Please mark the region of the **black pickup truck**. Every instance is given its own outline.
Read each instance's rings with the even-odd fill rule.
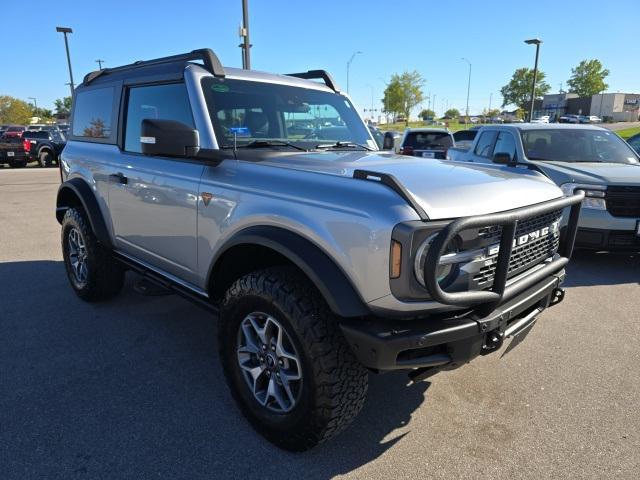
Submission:
[[[7,164],[11,167],[14,168],[24,167],[29,162],[25,150],[25,146],[26,142],[20,137],[8,137],[4,136],[0,138],[0,165]]]
[[[23,137],[25,141],[25,147],[26,153],[30,161],[34,160],[38,161],[41,167],[51,167],[55,161],[57,163],[59,156],[63,149],[66,143],[66,137],[62,132],[56,129],[51,130],[29,131],[24,132]]]

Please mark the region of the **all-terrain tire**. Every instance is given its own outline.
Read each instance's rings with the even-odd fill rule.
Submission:
[[[100,243],[94,233],[83,209],[79,208],[69,208],[63,217],[62,226],[62,249],[64,262],[69,280],[76,294],[82,299],[89,302],[104,300],[114,297],[121,291],[124,284],[125,270],[122,265],[114,259],[109,249]],[[79,278],[73,265],[72,258],[77,260],[78,254],[73,252],[74,248],[70,242],[70,236],[81,239],[75,243],[81,242],[83,246],[83,252],[82,256],[85,262],[84,278]]]
[[[354,419],[363,407],[368,386],[368,372],[357,360],[343,336],[335,317],[315,287],[294,268],[278,267],[253,272],[237,280],[227,291],[221,306],[218,340],[221,362],[229,387],[242,412],[256,430],[277,446],[290,451],[305,451],[339,433]],[[275,413],[259,403],[244,377],[238,361],[237,345],[240,325],[253,312],[263,312],[277,320],[290,338],[301,360],[302,382],[298,401],[290,412]]]

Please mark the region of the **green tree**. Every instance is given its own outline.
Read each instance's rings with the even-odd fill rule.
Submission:
[[[436,114],[435,113],[433,110],[429,109],[424,109],[419,113],[419,117],[425,120],[428,118],[434,118]]]
[[[72,97],[68,96],[61,99],[57,99],[54,101],[55,111],[56,116],[63,117],[68,117],[70,114],[72,103]]]
[[[589,97],[604,91],[609,87],[603,80],[610,74],[609,70],[604,68],[601,62],[598,59],[582,60],[577,67],[573,68],[571,77],[567,82],[570,92],[575,93],[580,97]]]
[[[422,88],[425,82],[421,75],[416,71],[411,72],[405,72],[400,75],[396,74],[392,75],[391,80],[384,92],[383,104],[386,111],[396,114],[402,114],[405,118],[406,126],[408,123],[411,111],[419,104],[423,101],[423,93]]]
[[[28,103],[10,96],[0,96],[0,124],[18,124],[25,125],[29,123],[32,116],[32,108]]]
[[[498,109],[493,109],[487,110],[486,108],[483,112],[483,115],[490,118],[499,116],[500,114],[500,110]]]
[[[29,105],[32,111],[32,117],[38,117],[41,122],[47,122],[52,121],[54,117],[53,112],[49,109],[39,107],[35,107],[31,102]]]
[[[446,117],[454,118],[458,118],[460,117],[460,113],[458,109],[452,108],[451,108],[447,110],[444,115]]]
[[[526,68],[519,68],[514,73],[509,83],[501,88],[501,93],[503,97],[502,107],[513,104],[526,111],[531,99],[531,88],[533,81],[533,70]],[[537,75],[535,95],[537,99],[542,97],[549,92],[550,86],[544,81],[545,75],[543,71],[538,71]]]

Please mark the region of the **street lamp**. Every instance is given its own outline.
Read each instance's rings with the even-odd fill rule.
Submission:
[[[537,78],[539,52],[540,44],[543,42],[539,39],[535,38],[536,39],[531,39],[525,40],[525,43],[531,45],[536,45],[536,51],[534,69],[533,79],[531,93],[531,99],[529,117],[529,122],[531,122],[533,116],[535,97],[535,93]]]
[[[353,53],[347,63],[347,93],[349,93],[349,76],[350,66],[356,55],[364,53],[361,51],[357,51]]]
[[[470,91],[471,71],[472,65],[470,61],[464,57],[460,59],[466,62],[467,62],[469,67],[468,78],[467,98],[466,103],[466,119],[468,123],[469,121],[469,97]]]
[[[71,96],[73,97],[74,90],[74,86],[70,56],[69,51],[67,34],[73,33],[72,29],[68,27],[56,27],[56,32],[63,33],[64,37],[68,66],[70,79],[70,84]]]
[[[27,99],[32,100],[33,100],[35,110],[36,108],[37,110],[37,99],[34,97],[27,97]]]

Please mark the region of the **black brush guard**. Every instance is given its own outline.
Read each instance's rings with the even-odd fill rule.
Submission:
[[[458,306],[486,305],[487,310],[492,309],[549,276],[561,270],[568,262],[572,254],[577,231],[579,215],[584,192],[578,190],[575,195],[501,213],[462,218],[454,221],[442,230],[433,241],[426,258],[424,276],[427,289],[433,299],[443,304]],[[490,290],[455,292],[446,292],[440,287],[436,274],[438,266],[448,244],[459,232],[472,228],[495,226],[502,226],[499,250],[493,284]],[[521,279],[507,286],[508,273],[514,238],[518,221],[571,206],[564,242],[560,247],[558,252],[560,256]]]

